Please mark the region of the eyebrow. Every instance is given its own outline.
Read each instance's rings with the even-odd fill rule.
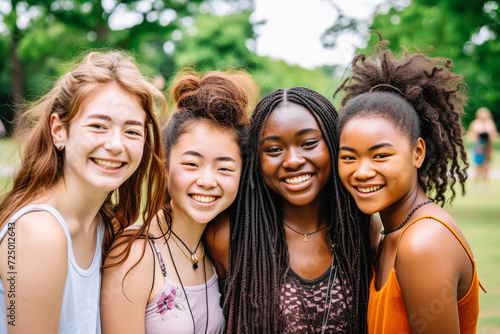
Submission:
[[[368,151],[374,151],[381,148],[386,147],[393,147],[393,145],[389,143],[379,143],[369,148]],[[342,146],[338,149],[352,152],[356,152],[356,150],[355,149],[348,146]]]
[[[321,132],[317,129],[313,128],[306,128],[301,130],[300,130],[296,133],[296,137],[299,137],[309,132]],[[269,140],[277,140],[281,139],[281,136],[277,135],[271,135],[269,136],[264,138],[261,143],[262,143]]]
[[[188,150],[182,154],[182,156],[189,155],[187,156],[192,156],[196,157],[203,158],[203,155],[202,155],[198,152],[192,150]],[[224,161],[235,162],[237,161],[233,158],[228,156],[220,156],[222,157],[218,157],[214,160],[219,161]]]
[[[100,119],[111,122],[113,120],[108,115],[100,114],[91,114],[87,117],[90,118],[95,118]],[[138,121],[134,120],[127,120],[125,123],[125,124],[130,125],[136,125],[144,127],[145,126],[143,122]]]

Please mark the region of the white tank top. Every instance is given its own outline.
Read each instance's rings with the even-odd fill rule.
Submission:
[[[60,224],[66,234],[68,251],[68,271],[64,289],[59,329],[59,333],[84,334],[101,333],[99,312],[101,279],[100,268],[102,260],[102,244],[104,232],[104,227],[101,222],[98,227],[96,247],[91,265],[85,270],[79,267],[74,257],[71,238],[66,223],[60,214],[52,207],[46,204],[35,204],[23,207],[14,214],[3,227],[0,232],[0,241],[4,238],[8,230],[9,225],[15,222],[23,215],[29,212],[36,211],[44,211],[48,212],[54,216]],[[0,333],[7,333],[7,323],[5,299],[5,292],[2,280],[0,280]]]

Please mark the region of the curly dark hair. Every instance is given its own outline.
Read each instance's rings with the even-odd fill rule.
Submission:
[[[388,41],[381,41],[376,45],[374,56],[369,58],[364,54],[357,54],[351,63],[352,73],[341,85],[334,94],[345,90],[339,117],[338,130],[339,135],[347,122],[355,116],[376,115],[389,119],[401,130],[410,137],[411,142],[415,143],[419,137],[424,139],[427,148],[425,160],[418,172],[418,182],[427,195],[441,205],[445,205],[447,188],[451,190],[450,203],[456,197],[455,186],[458,181],[464,196],[468,165],[466,152],[463,141],[463,128],[461,123],[468,87],[462,80],[463,76],[450,72],[453,65],[449,58],[429,57],[418,51],[412,54],[405,48],[401,59],[397,59],[391,51],[387,49]]]
[[[302,106],[309,110],[320,126],[331,157],[332,177],[327,186],[329,217],[327,237],[330,245],[335,244],[334,253],[340,267],[341,282],[343,291],[350,291],[353,300],[348,305],[350,326],[353,333],[366,333],[366,318],[368,295],[369,269],[369,217],[359,211],[353,199],[342,185],[337,173],[338,140],[336,130],[337,112],[333,106],[326,98],[314,91],[303,87],[295,87],[285,90],[280,88],[268,94],[258,103],[252,116],[250,136],[247,156],[240,183],[239,194],[232,208],[229,262],[225,291],[224,312],[228,333],[282,333],[283,318],[280,309],[280,294],[285,274],[289,267],[289,255],[283,226],[281,219],[280,201],[265,183],[259,159],[259,150],[262,131],[271,112],[287,102]]]

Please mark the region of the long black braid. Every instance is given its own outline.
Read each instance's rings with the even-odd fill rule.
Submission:
[[[282,329],[282,316],[280,310],[280,294],[285,274],[289,264],[288,253],[279,202],[264,182],[259,159],[260,138],[265,124],[272,111],[285,100],[305,107],[312,113],[319,125],[330,153],[332,169],[332,177],[327,187],[329,195],[327,207],[331,208],[327,237],[330,244],[335,244],[334,252],[338,260],[340,280],[344,291],[349,290],[353,296],[352,303],[348,305],[351,329],[355,333],[366,333],[366,315],[368,296],[369,268],[369,218],[358,210],[354,201],[341,184],[337,171],[338,140],[336,132],[337,112],[331,103],[321,95],[309,89],[301,87],[295,87],[287,90],[279,89],[265,96],[257,105],[252,117],[246,164],[243,171],[238,198],[232,208],[229,264],[226,283],[224,307],[228,333],[280,333]]]

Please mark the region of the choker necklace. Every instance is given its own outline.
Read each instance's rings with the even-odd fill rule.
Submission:
[[[307,238],[307,235],[312,235],[325,229],[329,226],[327,225],[313,232],[309,233],[303,233],[296,230],[291,227],[284,222],[283,223],[284,225],[294,232],[298,233],[299,234],[304,236],[304,242],[306,242],[310,239]]]
[[[177,268],[169,245],[167,241],[166,234],[163,230],[158,220],[158,225],[161,231],[169,252],[170,257],[175,270],[177,276],[185,297],[191,317],[193,326],[194,334],[196,334],[196,329],[194,317],[189,301],[188,297],[181,279]],[[209,318],[208,295],[208,291],[206,275],[206,268],[205,261],[203,261],[204,277],[205,292],[206,302],[206,319],[205,334],[207,333],[208,327]],[[171,228],[167,231],[170,233],[174,233]],[[169,234],[170,239],[171,234]]]
[[[410,218],[416,210],[423,206],[432,202],[434,201],[430,199],[428,200],[423,202],[419,204],[411,210],[411,211],[403,222],[402,224],[401,224],[397,227],[389,231],[382,230],[380,233],[385,236],[402,228],[408,222]]]
[[[170,230],[171,232],[175,237],[176,238],[172,238],[178,247],[188,260],[192,263],[193,269],[197,269],[198,267],[198,262],[202,260],[204,255],[204,247],[203,249],[201,257],[198,259],[196,252],[201,243],[201,237],[193,253],[190,250],[184,242],[177,236],[173,230]],[[176,240],[177,238],[184,246],[187,249],[191,256],[189,257],[180,246]]]

